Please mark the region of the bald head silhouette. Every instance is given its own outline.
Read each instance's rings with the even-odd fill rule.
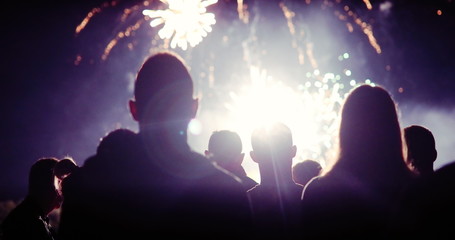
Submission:
[[[433,135],[431,131],[423,126],[416,125],[412,125],[404,128],[404,135],[407,148],[407,155],[406,159],[409,164],[421,175],[429,174],[434,173],[433,164],[437,157],[437,151],[435,145],[435,140]]]
[[[194,117],[197,109],[197,99],[193,99],[193,83],[187,67],[182,59],[178,55],[168,52],[161,52],[151,56],[144,62],[137,75],[134,88],[134,95],[135,99],[130,101],[130,109],[134,119],[138,121],[141,126],[152,123],[157,124],[179,121],[187,122]]]

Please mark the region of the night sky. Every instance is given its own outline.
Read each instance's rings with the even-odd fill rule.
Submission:
[[[312,42],[314,56],[322,72],[342,72],[348,67],[352,72],[351,78],[360,82],[368,78],[388,89],[400,108],[402,126],[410,124],[422,124],[434,131],[440,156],[434,166],[438,167],[455,159],[454,145],[455,111],[455,2],[451,0],[431,0],[371,1],[372,9],[368,10],[364,1],[329,1],[332,5],[324,5],[322,1],[282,1],[296,15],[293,19],[296,28],[306,34],[291,36],[279,1],[244,1],[250,13],[250,23],[244,23],[239,20],[236,0],[220,0],[207,10],[216,14],[217,21],[212,32],[198,45],[187,50],[175,49],[190,65],[198,93],[203,96],[200,108],[202,126],[206,126],[199,136],[189,136],[196,151],[202,152],[209,132],[223,124],[208,123],[208,115],[223,112],[223,105],[218,103],[227,99],[223,94],[242,84],[241,73],[248,72],[248,64],[242,61],[246,52],[251,54],[249,64],[258,64],[274,76],[285,76],[291,79],[289,86],[297,86],[303,75],[315,69],[306,61],[303,65],[297,61],[299,47]],[[136,129],[136,124],[128,114],[127,102],[132,96],[131,83],[138,68],[151,49],[159,48],[164,42],[157,37],[157,32],[145,23],[130,37],[119,40],[105,59],[101,59],[106,46],[119,32],[143,18],[141,11],[132,7],[143,1],[73,1],[54,2],[40,1],[31,3],[21,2],[5,7],[1,17],[2,77],[0,100],[0,200],[22,198],[26,192],[28,168],[37,158],[52,156],[61,158],[69,154],[80,165],[95,151],[99,139],[111,130],[120,127]],[[347,14],[345,5],[364,21],[372,26],[377,42],[381,47],[381,54],[377,53],[362,30],[351,20],[340,20],[336,12]],[[102,6],[107,3],[77,35],[75,29],[93,8]],[[126,20],[120,19],[126,8],[133,11]],[[348,51],[350,59],[339,62],[339,56]],[[348,31],[347,23],[353,23],[353,32]],[[160,5],[159,1],[151,1],[151,7]],[[348,86],[349,79],[340,79]],[[242,139],[247,144],[249,139]]]

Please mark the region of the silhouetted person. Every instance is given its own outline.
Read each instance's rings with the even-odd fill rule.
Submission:
[[[169,53],[157,53],[146,60],[140,69],[135,82],[134,99],[129,102],[130,110],[133,117],[139,124],[139,134],[125,129],[116,130],[103,138],[97,150],[97,154],[89,158],[83,166],[68,177],[63,186],[65,197],[59,230],[63,239],[140,239],[144,238],[191,239],[211,239],[220,235],[233,238],[248,236],[248,231],[251,225],[251,214],[247,196],[239,179],[227,171],[215,165],[203,156],[191,150],[187,142],[187,125],[197,112],[198,100],[193,98],[193,86],[192,79],[182,59],[176,55]]]
[[[309,159],[302,161],[295,164],[292,168],[292,174],[294,182],[295,182],[303,186],[304,186],[314,177],[319,176],[322,170],[321,164],[319,162]]]
[[[412,125],[404,128],[404,135],[407,148],[407,155],[406,160],[411,167],[421,176],[425,176],[433,174],[434,170],[433,165],[437,157],[437,153],[434,136],[430,130],[422,126],[416,125]]]
[[[274,123],[270,125],[256,128],[253,132],[251,138],[252,151],[250,153],[252,160],[258,164],[261,178],[260,184],[251,189],[247,192],[251,199],[255,224],[255,230],[258,238],[291,238],[298,225],[300,197],[304,187],[294,182],[292,178],[292,161],[296,154],[297,149],[293,142],[291,130],[285,125],[281,123]]]
[[[380,239],[384,237],[387,231],[391,214],[395,211],[397,202],[413,177],[403,158],[401,130],[397,114],[396,105],[387,91],[379,86],[362,85],[351,90],[342,107],[339,134],[339,154],[333,165],[321,176],[314,178],[306,185],[302,197],[302,227],[301,232],[302,238],[341,239]]]
[[[424,192],[427,201],[422,203],[423,209],[420,215],[417,216],[417,224],[413,230],[416,237],[425,237],[428,239],[455,239],[455,223],[453,219],[455,215],[455,161],[453,161],[436,170],[433,175],[430,176],[428,192]]]
[[[434,137],[430,130],[422,126],[416,125],[412,125],[404,128],[404,135],[407,147],[407,162],[418,177],[413,182],[407,190],[400,203],[400,207],[397,215],[393,218],[397,220],[392,226],[393,234],[398,238],[420,238],[443,239],[453,239],[455,231],[451,230],[455,225],[446,220],[454,216],[455,211],[453,206],[454,198],[455,176],[450,174],[455,174],[455,168],[449,164],[441,168],[437,171],[434,171],[433,164],[437,157]]]
[[[242,142],[240,136],[235,132],[227,130],[222,130],[218,131],[214,131],[211,135],[209,139],[208,148],[205,152],[206,157],[215,162],[220,166],[234,174],[241,179],[246,191],[250,189],[257,185],[257,182],[251,178],[247,176],[242,164],[244,158],[244,154],[242,151]]]
[[[455,215],[455,162],[451,162],[438,169],[432,174],[423,177],[419,177],[408,190],[402,201],[399,211],[399,215],[395,216],[396,221],[393,226],[393,236],[397,239],[455,239],[455,222],[452,220]]]
[[[54,174],[54,168],[59,160],[55,158],[40,158],[31,167],[29,174],[28,185],[28,193],[24,200],[10,212],[2,224],[2,228],[3,234],[2,239],[7,240],[13,239],[22,240],[22,239],[51,240],[56,239],[56,231],[49,223],[48,216],[52,211],[60,207],[62,199],[60,191],[56,182],[56,178]]]

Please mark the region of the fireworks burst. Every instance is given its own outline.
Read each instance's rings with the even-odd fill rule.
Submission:
[[[256,126],[275,121],[280,121],[288,125],[294,133],[294,144],[299,147],[298,159],[314,159],[325,165],[327,159],[333,157],[336,140],[337,120],[338,112],[344,97],[342,92],[343,84],[339,83],[340,76],[332,73],[321,74],[318,72],[308,73],[305,84],[299,84],[297,89],[286,85],[281,81],[277,81],[267,74],[266,70],[251,66],[250,71],[251,84],[244,87],[240,93],[230,92],[231,100],[225,105],[232,115],[233,127],[241,133],[248,133],[243,137],[248,140],[250,131]]]
[[[192,48],[201,42],[203,38],[207,36],[207,33],[212,31],[211,25],[216,24],[215,15],[212,13],[207,13],[205,8],[217,2],[217,0],[161,0],[161,2],[168,4],[168,9],[164,10],[145,10],[141,13],[153,19],[150,23],[151,28],[164,24],[164,26],[157,32],[161,39],[172,39],[170,45],[173,49],[177,46],[185,50],[188,48],[188,42]]]
[[[245,36],[242,31],[230,31],[214,32],[214,39],[221,39],[225,47],[240,39],[243,51],[242,61],[238,62],[245,65],[235,69],[235,76],[245,76],[240,85],[236,85],[232,88],[219,88],[220,92],[230,93],[219,101],[229,110],[222,113],[219,120],[214,120],[213,113],[219,111],[216,107],[205,109],[208,117],[191,123],[189,129],[192,134],[197,135],[216,125],[225,128],[235,129],[244,139],[248,139],[252,129],[265,121],[282,121],[293,129],[295,143],[299,148],[298,159],[314,159],[324,165],[333,159],[337,142],[338,112],[345,93],[352,87],[363,82],[374,85],[371,80],[355,80],[350,69],[354,63],[355,50],[350,57],[347,49],[340,50],[337,63],[328,64],[327,56],[321,56],[320,44],[306,25],[313,22],[302,22],[302,9],[293,4],[280,3],[275,6],[286,24],[287,33],[283,34],[283,39],[291,41],[266,44],[271,49],[263,49],[265,39],[256,31],[265,25],[267,15],[261,16],[261,9],[241,0],[237,0],[237,15],[241,26],[250,29]],[[151,44],[150,53],[154,49],[178,48],[185,50],[201,43],[216,22],[214,14],[206,11],[208,6],[215,4],[218,0],[164,0],[156,1],[146,0],[124,8],[125,4],[120,4],[121,0],[114,0],[92,9],[75,30],[78,36],[85,27],[107,8],[123,8],[120,20],[106,44],[101,59],[106,60],[116,46],[126,46],[131,50],[143,43]],[[314,3],[310,0],[306,0],[301,3],[313,6],[305,11],[314,9],[331,10],[335,20],[346,26],[349,34],[359,30],[377,54],[381,54],[382,50],[373,33],[373,26],[364,20],[365,16],[360,17],[353,7],[348,6],[338,0],[330,0]],[[219,47],[219,41],[214,44],[208,38],[201,47],[185,54],[191,58],[203,52],[210,60],[198,62],[192,65],[195,75],[200,71],[200,95],[208,98],[204,88],[205,82],[209,91],[222,85],[222,79],[230,79],[229,75],[217,75],[218,71],[226,68],[218,66],[214,60],[227,57],[226,52],[212,50],[213,46]],[[292,50],[297,52],[297,67],[303,69],[293,78],[278,76],[280,71],[274,77],[268,74],[273,68],[267,69],[264,58],[270,56],[262,54],[273,48],[282,49],[285,55],[285,44],[291,44]],[[137,37],[143,35],[143,29],[153,33],[153,39]],[[78,53],[74,64],[79,65],[84,57]],[[370,1],[364,0],[366,9],[373,11]],[[147,22],[155,31],[143,27]],[[218,22],[223,23],[223,17],[219,16]],[[229,60],[236,64],[237,57]]]

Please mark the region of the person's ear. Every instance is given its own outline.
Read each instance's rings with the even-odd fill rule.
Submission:
[[[296,145],[293,145],[291,151],[291,158],[294,158],[296,155],[297,149]]]
[[[192,107],[191,118],[195,118],[197,113],[198,107],[198,98],[196,98],[192,100]]]
[[[258,163],[258,159],[257,161],[255,153],[254,151],[250,151],[250,156],[253,161],[257,163]]]
[[[436,161],[438,154],[436,149],[434,149],[432,155],[433,162]]]
[[[133,100],[129,100],[129,106],[130,112],[132,116],[135,121],[139,121],[137,110],[137,106],[135,101]]]

